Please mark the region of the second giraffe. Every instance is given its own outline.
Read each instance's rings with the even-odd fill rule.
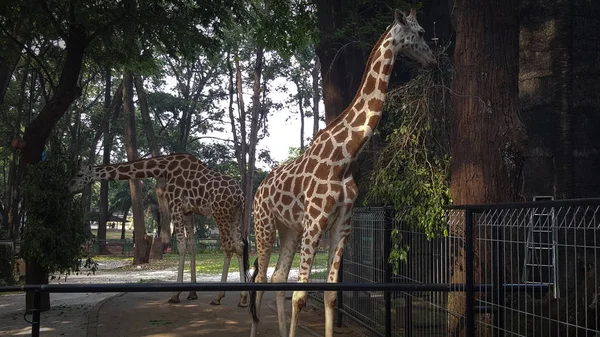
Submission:
[[[243,192],[235,180],[210,169],[194,156],[182,153],[155,157],[117,164],[83,167],[69,183],[70,191],[78,191],[90,182],[98,180],[126,180],[153,177],[161,177],[165,179],[165,195],[170,211],[178,248],[179,258],[177,282],[182,283],[186,251],[190,253],[191,282],[196,283],[196,270],[193,214],[213,216],[219,229],[221,249],[225,255],[222,277],[222,282],[226,282],[232,256],[237,254],[240,270],[240,280],[246,283],[249,266],[249,248],[245,233],[243,220],[244,200]],[[247,307],[247,294],[242,291],[238,306]],[[217,305],[226,294],[220,291],[211,303]],[[170,299],[170,303],[179,303],[179,293],[175,292]],[[187,299],[198,299],[196,292],[191,291]]]

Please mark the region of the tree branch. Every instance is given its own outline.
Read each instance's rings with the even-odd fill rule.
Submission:
[[[2,32],[8,36],[10,40],[11,40],[21,48],[25,50],[30,57],[38,64],[45,74],[49,82],[54,90],[55,86],[52,80],[50,73],[42,62],[32,50],[27,46],[21,42],[15,37],[2,25],[0,29],[2,30]]]
[[[57,31],[58,35],[64,40],[66,41],[68,39],[68,35],[61,26],[57,19],[56,19],[51,11],[48,6],[48,5],[45,0],[41,0],[39,1],[42,6],[43,10],[45,11],[49,18],[52,24]]]
[[[230,142],[233,143],[234,141],[230,139],[226,139],[212,136],[203,136],[201,137],[197,137],[190,139],[188,143],[189,143],[203,139],[213,139],[222,141],[226,142]]]

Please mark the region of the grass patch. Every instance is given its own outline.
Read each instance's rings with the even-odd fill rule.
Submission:
[[[139,270],[162,270],[166,269],[177,268],[179,259],[177,254],[164,254],[162,260],[151,260],[150,263],[138,266],[131,265],[133,258],[129,257],[114,256],[110,257],[104,256],[95,259],[96,262],[109,261],[128,261],[128,265],[113,269],[116,271],[121,271],[125,272]],[[219,251],[207,251],[196,255],[196,270],[198,274],[213,275],[219,275],[223,272],[224,254]],[[326,268],[327,266],[327,252],[321,252],[316,255],[313,265],[313,272],[311,278],[316,281],[324,278],[327,274]],[[233,257],[230,264],[230,272],[237,272],[239,268],[237,257]],[[300,254],[295,254],[291,270],[298,270],[300,261]],[[271,255],[269,267],[275,267],[279,256],[278,252]],[[187,255],[184,269],[187,274],[190,270],[189,263],[189,255]],[[255,255],[250,257],[251,268],[256,257]]]
[[[109,240],[120,240],[121,238],[121,230],[120,228],[110,229],[112,228],[107,228],[106,233],[106,239]],[[125,238],[128,239],[132,239],[133,234],[132,231],[128,231],[126,230],[125,234]],[[97,229],[92,229],[92,234],[96,236],[97,238]]]

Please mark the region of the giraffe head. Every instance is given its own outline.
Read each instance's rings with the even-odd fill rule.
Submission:
[[[92,182],[92,165],[83,165],[77,173],[69,182],[69,191],[74,192],[80,191],[83,187]]]
[[[408,14],[398,10],[395,11],[395,19],[390,30],[396,50],[394,50],[395,54],[402,53],[408,57],[420,63],[425,67],[431,67],[437,63],[431,51],[424,38],[425,30],[421,27],[417,21],[415,9],[411,9],[410,13]]]

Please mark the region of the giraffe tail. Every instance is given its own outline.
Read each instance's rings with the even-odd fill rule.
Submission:
[[[249,244],[248,240],[244,238],[245,239],[242,239],[244,247],[243,248],[243,262],[244,278],[245,276],[244,282],[248,283],[250,279],[249,270],[250,266],[249,259]]]
[[[255,291],[250,291],[249,295],[249,299],[250,303],[249,304],[250,312],[252,316],[254,322],[258,324],[259,320],[257,313],[256,300],[257,296],[257,292]],[[254,283],[258,274],[258,259],[257,257],[254,263],[254,271],[250,280],[250,282]]]

